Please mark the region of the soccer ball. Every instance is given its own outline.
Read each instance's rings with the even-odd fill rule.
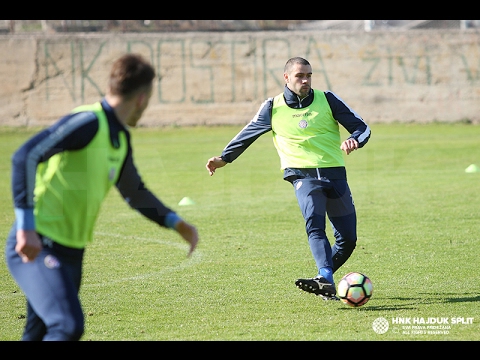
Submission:
[[[373,286],[371,280],[365,275],[361,273],[355,272],[350,272],[343,277],[338,284],[337,291],[337,295],[343,303],[353,307],[359,307],[367,303],[371,297],[373,293]]]

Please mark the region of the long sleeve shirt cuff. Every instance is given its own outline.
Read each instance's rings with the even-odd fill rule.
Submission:
[[[16,219],[16,226],[17,230],[35,230],[35,223],[34,212],[33,208],[29,208],[23,209],[19,208],[15,208],[14,210]]]
[[[177,213],[171,212],[165,216],[165,224],[167,228],[174,229],[178,223],[183,219],[176,214]]]

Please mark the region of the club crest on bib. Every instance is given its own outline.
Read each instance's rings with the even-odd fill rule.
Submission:
[[[300,128],[305,129],[308,125],[307,121],[303,119],[298,123],[298,124]]]

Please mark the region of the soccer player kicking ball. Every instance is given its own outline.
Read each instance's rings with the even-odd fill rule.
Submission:
[[[298,56],[287,60],[284,70],[285,87],[283,93],[268,99],[263,103],[255,116],[226,146],[220,156],[211,157],[205,165],[211,177],[217,169],[235,160],[260,136],[270,131],[273,135],[273,141],[279,156],[284,179],[292,184],[304,219],[309,245],[318,270],[315,277],[295,280],[296,286],[304,291],[318,295],[327,300],[338,300],[333,275],[346,261],[351,255],[356,245],[357,237],[357,224],[356,211],[347,180],[343,151],[348,155],[366,144],[370,137],[370,127],[336,95],[329,91],[318,91],[311,88],[312,67],[308,61]],[[325,232],[327,214],[333,229],[335,243],[331,246]],[[340,138],[339,123],[351,134],[343,143]]]

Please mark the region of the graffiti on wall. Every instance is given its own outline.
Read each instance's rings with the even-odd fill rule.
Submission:
[[[443,48],[416,47],[415,51],[406,52],[390,45],[352,49],[344,44],[340,50],[320,41],[313,36],[307,36],[298,41],[291,37],[253,38],[226,40],[214,40],[194,38],[164,38],[156,40],[126,40],[123,45],[126,52],[141,52],[154,64],[158,75],[155,87],[156,102],[163,104],[199,104],[249,102],[275,95],[283,85],[283,67],[286,59],[298,55],[303,56],[311,62],[314,71],[315,87],[334,91],[334,85],[342,76],[355,87],[391,87],[401,85],[419,85],[432,86],[442,82],[446,76],[466,85],[478,85],[480,78],[480,68],[479,43],[464,44],[462,50],[454,49],[449,53]],[[58,78],[73,101],[85,101],[87,88],[102,96],[104,87],[99,74],[106,78],[105,65],[112,47],[107,40],[87,44],[79,39],[62,44],[44,41],[43,48],[44,59],[43,63],[45,95],[48,102],[51,87],[58,86]],[[445,67],[451,70],[451,74],[445,74]],[[443,64],[441,70],[437,65],[440,60]],[[52,79],[57,81],[54,85]]]

